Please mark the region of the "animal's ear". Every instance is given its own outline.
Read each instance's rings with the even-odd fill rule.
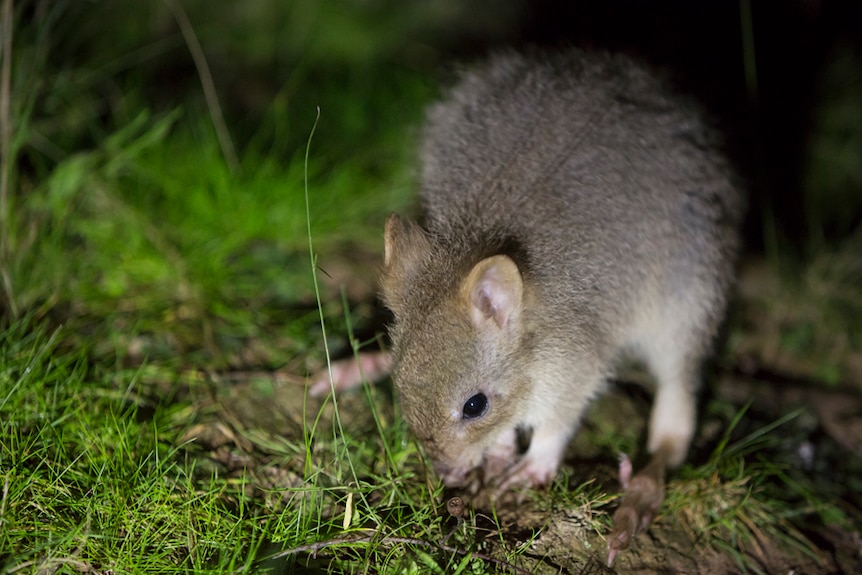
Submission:
[[[502,255],[495,255],[481,261],[473,267],[463,284],[461,292],[471,319],[475,326],[481,329],[491,321],[499,330],[513,327],[520,317],[523,306],[524,287],[522,275],[512,258]]]
[[[419,270],[431,251],[431,244],[427,235],[419,226],[392,213],[386,220],[384,236],[384,265],[381,280],[381,289],[384,302],[395,314],[399,314],[405,294],[405,288]]]

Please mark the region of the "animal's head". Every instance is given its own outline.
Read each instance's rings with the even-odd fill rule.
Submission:
[[[499,452],[502,443],[515,442],[515,429],[523,418],[531,388],[524,358],[530,339],[525,320],[526,289],[523,276],[514,260],[506,255],[483,257],[476,263],[457,257],[416,225],[393,214],[387,221],[385,236],[385,261],[382,279],[382,298],[395,315],[392,331],[394,362],[393,378],[404,417],[435,463],[435,467],[447,485],[462,485],[468,472],[481,464],[491,448]]]

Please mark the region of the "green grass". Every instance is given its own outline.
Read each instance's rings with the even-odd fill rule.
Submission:
[[[259,316],[269,307],[312,302],[306,253],[303,157],[297,153],[281,165],[276,158],[246,157],[241,175],[230,176],[212,137],[205,133],[202,142],[189,133],[188,122],[172,113],[156,119],[143,113],[95,149],[79,152],[58,164],[41,186],[13,206],[19,240],[13,247],[13,284],[17,308],[30,309],[58,301],[75,303],[71,315],[81,319],[113,317],[121,330],[134,322],[139,333],[165,327],[186,344],[186,329],[224,331],[225,338],[257,324],[273,323]],[[354,249],[377,250],[380,236],[377,224],[389,210],[405,207],[409,180],[402,152],[386,173],[376,175],[363,159],[346,159],[337,170],[323,172],[312,159],[309,175],[312,199],[312,228],[321,250],[333,251],[352,243]],[[313,110],[309,110],[309,129],[314,119]],[[329,121],[325,109],[321,122]]]
[[[368,435],[368,430],[344,427],[335,434],[332,420],[307,427],[304,438],[282,438],[258,429],[234,428],[248,447],[237,454],[258,459],[246,469],[230,471],[207,462],[207,455],[193,438],[195,426],[208,416],[192,398],[211,392],[206,381],[189,373],[171,386],[174,395],[154,396],[153,386],[166,372],[145,367],[123,371],[105,371],[90,364],[85,353],[63,353],[57,349],[65,334],[22,321],[5,331],[0,346],[4,368],[0,385],[1,438],[0,570],[10,573],[67,572],[184,572],[207,573],[281,571],[309,563],[352,570],[371,565],[383,572],[452,572],[452,566],[486,565],[490,560],[441,551],[437,545],[446,530],[445,517],[437,507],[441,492],[428,479],[418,452],[400,418],[380,419],[374,407],[385,403],[379,393],[367,398],[379,435]],[[451,543],[464,543],[464,528]],[[310,559],[316,545],[323,560]]]
[[[82,353],[58,353],[57,344],[63,336],[62,329],[51,333],[24,321],[3,333],[2,354],[3,369],[0,401],[3,417],[0,462],[3,471],[2,538],[0,555],[6,572],[86,571],[82,566],[93,569],[178,571],[191,568],[220,573],[249,561],[261,536],[245,507],[231,508],[226,499],[239,488],[211,477],[209,481],[192,480],[193,465],[182,465],[176,440],[184,422],[182,410],[174,406],[155,406],[153,417],[140,417],[141,408],[147,405],[137,372],[102,373],[91,368]]]
[[[800,410],[733,440],[737,426],[747,410],[743,407],[730,422],[722,438],[706,463],[698,467],[685,466],[669,486],[664,512],[677,515],[700,544],[727,552],[742,570],[763,573],[755,559],[763,554],[761,546],[776,545],[794,548],[813,558],[818,558],[818,547],[793,525],[792,519],[810,513],[815,509],[834,509],[812,493],[805,493],[806,499],[804,506],[794,508],[788,504],[788,491],[800,495],[801,488],[787,477],[787,467],[773,460],[766,454],[780,442],[778,431],[801,414]]]
[[[368,301],[351,301],[328,276],[356,255],[381,253],[381,223],[388,212],[412,207],[413,145],[422,108],[436,91],[428,47],[399,38],[390,25],[363,29],[371,14],[351,19],[328,3],[316,4],[313,31],[289,36],[283,56],[293,67],[287,81],[273,90],[265,104],[244,116],[235,100],[225,106],[239,149],[239,168],[232,172],[223,158],[195,81],[179,82],[174,100],[152,89],[154,76],[182,43],[178,36],[147,37],[156,8],[136,5],[125,18],[109,8],[105,36],[98,36],[76,3],[57,2],[33,25],[16,29],[13,158],[7,172],[12,190],[3,264],[5,307],[0,329],[0,573],[264,572],[465,573],[507,572],[507,563],[529,570],[542,561],[531,549],[558,526],[551,518],[519,533],[509,509],[490,506],[469,511],[460,525],[446,513],[444,494],[384,385],[320,403],[302,396],[302,376],[326,362],[326,347],[360,348],[353,331],[370,317]],[[698,542],[736,556],[741,567],[757,571],[744,554],[762,538],[814,553],[796,525],[812,516],[823,522],[853,522],[817,488],[791,475],[787,462],[764,457],[781,435],[773,428],[741,431],[734,407],[722,404],[710,415],[728,428],[709,458],[682,470],[671,482],[665,515],[680,515]],[[858,237],[819,253],[796,273],[750,298],[757,313],[735,324],[728,353],[744,353],[764,343],[807,362],[805,373],[831,383],[847,378],[859,348]],[[552,517],[563,509],[578,517],[583,546],[570,553],[573,563],[601,552],[617,485],[595,481],[594,469],[566,469],[550,490],[529,495],[531,506]],[[595,458],[613,465],[616,450],[637,451],[638,429],[609,429],[600,422],[589,429]],[[229,35],[247,36],[241,61],[260,72],[264,53],[280,45],[274,17],[270,36],[232,27]],[[198,33],[217,54],[233,45],[219,36],[221,13]],[[430,14],[427,28],[409,9],[390,18],[427,31],[446,22],[445,14]],[[751,344],[746,320],[767,336]],[[404,49],[410,66],[393,60]],[[239,73],[225,63],[224,76]]]

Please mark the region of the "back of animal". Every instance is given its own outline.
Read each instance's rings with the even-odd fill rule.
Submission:
[[[496,250],[513,238],[524,253],[520,263],[546,290],[546,296],[575,306],[589,296],[589,306],[611,306],[624,315],[634,287],[673,293],[676,282],[701,277],[708,299],[721,298],[729,282],[741,201],[723,154],[716,153],[717,139],[694,104],[672,91],[661,78],[626,57],[575,50],[559,54],[501,54],[484,67],[466,75],[445,101],[430,109],[421,151],[421,193],[427,230],[447,244],[453,256],[474,260]],[[487,249],[476,246],[495,238]],[[703,303],[721,309],[722,302]],[[600,314],[618,315],[605,308]]]

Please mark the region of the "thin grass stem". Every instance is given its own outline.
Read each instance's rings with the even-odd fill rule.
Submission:
[[[171,11],[178,25],[185,40],[196,67],[213,124],[225,161],[231,173],[239,172],[239,164],[236,152],[228,129],[226,125],[213,80],[205,54],[196,35],[186,12],[178,0],[163,0]]]

